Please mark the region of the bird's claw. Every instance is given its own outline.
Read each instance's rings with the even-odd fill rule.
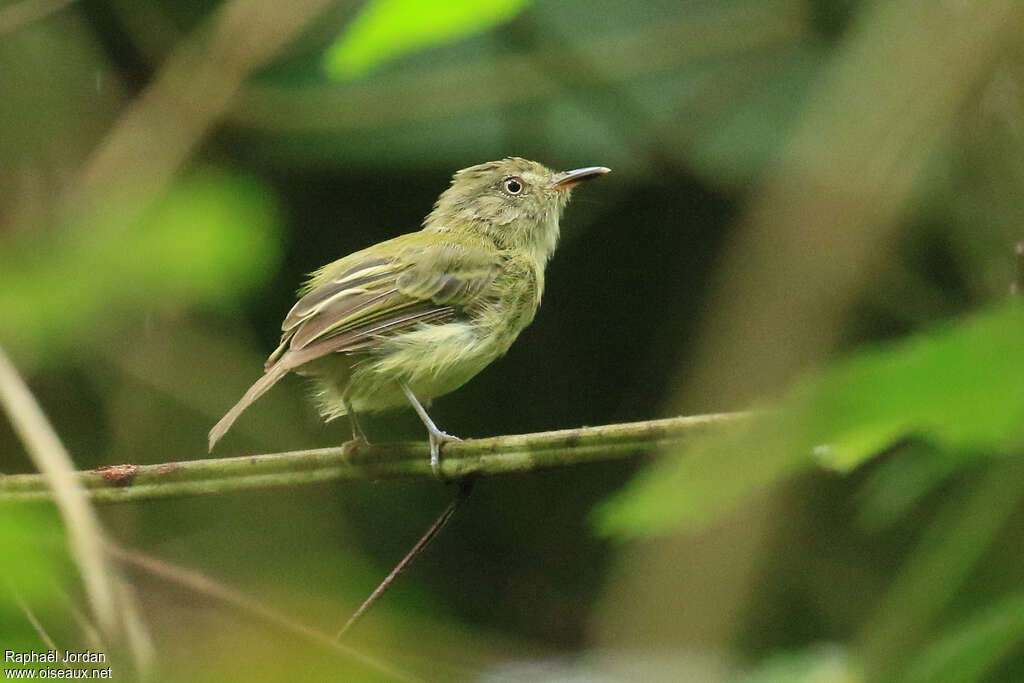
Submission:
[[[429,430],[430,461],[431,471],[437,480],[444,481],[444,477],[440,468],[440,450],[444,443],[452,441],[462,441],[459,437],[454,436],[440,430]]]
[[[371,446],[371,444],[365,436],[352,436],[354,437],[342,443],[342,447],[349,449],[358,449]]]

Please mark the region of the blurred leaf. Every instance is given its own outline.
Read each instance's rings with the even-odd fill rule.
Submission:
[[[11,591],[15,590],[27,603],[42,607],[53,602],[58,595],[54,589],[63,583],[66,556],[64,550],[63,528],[53,507],[18,504],[0,507],[0,611],[14,610],[21,616],[21,611],[13,601]]]
[[[790,55],[781,55],[772,61],[764,60],[767,73],[746,91],[741,91],[722,111],[714,110],[700,124],[693,141],[692,162],[697,172],[719,183],[737,185],[754,180],[778,153],[781,142],[787,139],[791,127],[802,109],[807,92],[820,74],[829,54],[824,48],[807,48]],[[728,78],[720,77],[724,88]]]
[[[698,437],[679,457],[663,460],[638,475],[622,490],[595,509],[595,522],[600,534],[627,537],[664,533],[683,526],[699,526],[728,511],[742,499],[799,468],[812,466],[814,462],[811,452],[796,445],[796,436],[799,426],[791,416],[777,412],[757,415],[715,437]]]
[[[865,679],[844,650],[836,646],[817,646],[800,651],[775,654],[762,663],[754,670],[731,679],[733,683],[857,683]]]
[[[956,683],[980,680],[999,660],[1024,640],[1024,594],[1016,594],[1003,599],[947,635],[935,641],[913,660],[899,680],[905,683],[924,683],[929,682]]]
[[[795,470],[816,462],[845,471],[855,467],[904,436],[913,435],[965,456],[973,452],[1006,453],[1024,444],[1024,308],[1015,301],[907,340],[865,350],[795,384],[777,404],[762,406],[757,415],[733,431],[708,435],[693,443],[679,459],[666,460],[642,473],[627,488],[597,509],[597,524],[603,533],[628,536],[663,532],[682,525],[707,522],[744,498]]]
[[[413,0],[371,0],[350,23],[346,30],[328,50],[325,61],[328,74],[334,79],[350,79],[362,76],[381,63],[424,48],[456,40],[482,31],[510,20],[529,4],[531,0],[492,0],[488,2],[477,2],[473,0],[452,0],[442,3],[426,3]]]
[[[932,626],[939,614],[963,592],[965,582],[991,548],[1015,512],[1019,510],[1024,490],[1024,458],[1010,457],[987,465],[973,484],[953,490],[930,521],[917,544],[881,600],[864,621],[857,648],[872,680],[882,680],[895,673],[920,646],[932,637]]]
[[[46,649],[25,610],[29,610],[48,632],[50,628],[59,629],[68,623],[66,588],[76,576],[68,554],[63,522],[55,506],[50,503],[15,503],[0,505],[0,637],[3,641],[0,649],[27,650]],[[6,420],[6,415],[0,415],[0,424]]]
[[[65,349],[103,342],[105,334],[116,330],[127,320],[160,310],[170,304],[228,302],[272,272],[278,258],[276,205],[264,187],[249,178],[210,171],[179,183],[137,225],[125,230],[107,229],[120,221],[115,210],[87,223],[74,224],[55,236],[15,244],[0,255],[0,272],[4,272],[4,286],[0,291],[0,319],[5,320],[0,339],[18,351],[47,356]]]
[[[990,450],[1004,453],[1022,445],[1024,433],[1024,309],[1016,301],[975,315],[963,321],[902,342],[861,353],[797,387],[789,402],[804,413],[813,441],[829,445],[821,451],[823,463],[844,470],[853,469],[904,434],[916,434],[952,450]]]
[[[941,226],[970,289],[980,298],[1003,294],[1015,272],[1010,246],[1024,235],[1024,193],[1019,192],[1024,183],[1024,76],[1024,47],[1017,44],[1003,62],[995,68],[988,82],[979,88],[978,100],[964,110],[954,143],[944,157],[941,175],[937,173],[933,183],[936,207],[951,219]],[[992,258],[993,253],[1006,253],[1006,259]]]
[[[857,522],[863,532],[877,531],[905,517],[913,506],[948,479],[951,475],[962,467],[963,461],[957,454],[938,449],[929,444],[915,442],[900,447],[894,455],[883,462],[871,474],[860,494],[861,501]]]

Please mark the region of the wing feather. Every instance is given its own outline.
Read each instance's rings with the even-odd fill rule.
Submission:
[[[391,308],[389,299],[394,300],[398,289],[392,288],[381,292],[369,292],[363,291],[357,294],[346,294],[346,290],[323,304],[312,314],[297,322],[291,338],[291,348],[296,349],[303,348],[313,341],[325,336],[329,336],[347,331],[352,326],[361,326],[380,316],[387,315]]]
[[[383,256],[367,251],[354,254],[326,267],[314,275],[306,292],[285,318],[280,346],[267,360],[267,369],[276,364],[285,354],[289,354],[289,365],[296,367],[325,354],[370,349],[389,336],[423,323],[454,320],[477,303],[500,272],[501,258],[497,249],[481,243],[452,240],[424,249],[415,244],[401,245],[411,236],[404,236],[383,244],[397,247],[391,256]]]
[[[358,294],[367,287],[387,280],[390,275],[397,274],[393,260],[377,259],[369,260],[310,290],[292,307],[282,324],[282,331],[288,331],[308,317],[316,312],[329,300],[347,293]]]

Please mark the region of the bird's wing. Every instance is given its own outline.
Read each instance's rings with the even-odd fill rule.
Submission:
[[[352,255],[326,267],[313,276],[310,287],[285,318],[281,344],[266,362],[269,369],[284,353],[291,353],[296,365],[329,353],[371,348],[387,337],[422,323],[455,319],[480,300],[500,270],[501,257],[497,250],[473,241],[447,240],[423,248],[413,240],[399,238],[377,247],[390,246],[384,250],[372,248]]]

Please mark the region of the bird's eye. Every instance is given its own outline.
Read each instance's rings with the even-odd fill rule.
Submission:
[[[521,179],[516,177],[511,177],[504,180],[502,186],[505,192],[511,195],[519,195],[523,190],[523,184]]]

